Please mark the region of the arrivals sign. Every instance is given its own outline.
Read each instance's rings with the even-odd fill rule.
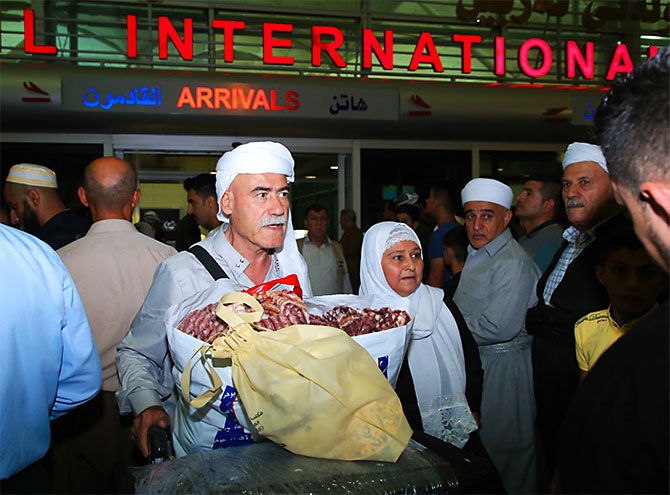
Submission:
[[[266,83],[260,84],[251,84],[235,82],[223,82],[201,81],[157,80],[130,76],[121,78],[103,77],[86,78],[62,77],[62,109],[76,111],[166,113],[278,117],[319,118],[354,120],[399,120],[399,94],[397,90],[370,88],[344,88],[336,86],[308,86]]]
[[[530,38],[521,43],[515,60],[525,75],[539,80],[551,71],[556,50],[561,50],[567,78],[581,77],[592,80],[595,76],[595,42],[586,42],[582,45],[570,39],[562,47],[553,47],[542,38]],[[409,63],[404,67],[398,66],[395,59],[393,29],[378,33],[370,29],[361,29],[361,68],[365,70],[379,64],[384,70],[405,69],[410,73],[420,68],[439,73],[445,72],[438,49],[430,32],[420,32]],[[326,64],[343,69],[349,65],[340,52],[345,42],[345,35],[339,27],[314,24],[311,28],[311,65],[316,68]],[[262,34],[259,40],[265,64],[269,66],[293,66],[296,60],[290,54],[293,44],[291,37],[294,27],[291,23],[262,23]],[[193,18],[183,18],[180,23],[183,27],[178,30],[171,19],[165,16],[158,16],[156,33],[159,59],[168,60],[169,46],[173,45],[182,61],[193,61]],[[245,21],[213,19],[211,29],[223,34],[223,63],[235,64],[235,36],[244,33],[247,27]],[[33,10],[25,9],[24,14],[24,49],[26,53],[56,55],[59,49],[54,45],[38,45],[35,40],[35,19]],[[485,40],[479,35],[452,33],[451,42],[461,50],[461,72],[468,75],[472,70],[472,51]],[[607,73],[600,75],[611,81],[619,74],[629,72],[633,66],[627,46],[622,43],[615,47],[608,64]],[[496,76],[504,76],[507,70],[506,41],[502,35],[493,38],[492,71]],[[130,61],[138,57],[137,47],[138,31],[136,15],[126,15],[126,56]],[[484,9],[498,9],[513,2],[499,0],[495,2],[475,1],[475,11],[460,9],[459,16],[467,16]],[[291,96],[284,94],[284,101],[277,100],[277,106],[297,110]],[[220,98],[215,100],[225,107],[226,96],[220,91]],[[646,11],[642,10],[637,14],[639,19],[645,20]],[[648,56],[653,56],[658,50],[653,46]],[[598,18],[603,18],[610,10],[603,10]],[[539,53],[543,62],[536,68]],[[668,6],[663,12],[667,20]],[[271,108],[271,96],[266,94]],[[652,5],[657,6],[658,2],[653,0]],[[266,106],[263,101],[258,106]],[[530,0],[523,3],[530,5]],[[559,1],[556,5],[566,3]]]

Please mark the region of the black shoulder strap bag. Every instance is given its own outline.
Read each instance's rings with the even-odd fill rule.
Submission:
[[[189,252],[194,255],[207,270],[215,281],[224,278],[229,278],[227,274],[206,249],[199,245],[195,244],[188,249]]]

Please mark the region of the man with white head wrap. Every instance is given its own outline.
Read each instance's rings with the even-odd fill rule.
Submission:
[[[578,390],[564,421],[560,436],[559,464],[561,493],[670,493],[669,370],[669,348],[670,309],[667,299],[658,308],[605,352]],[[614,192],[618,202],[628,209],[637,235],[655,262],[666,272],[670,271],[670,236],[668,221],[670,217],[670,110],[670,49],[666,47],[633,68],[626,77],[617,82],[598,107],[594,119],[594,130],[602,141],[611,172]]]
[[[535,287],[540,274],[537,266],[522,247],[514,240],[508,227],[512,214],[510,210],[513,194],[509,186],[492,179],[477,178],[469,182],[461,192],[465,216],[465,224],[470,246],[454,301],[461,311],[479,347],[484,375],[481,409],[481,439],[501,475],[506,490],[510,493],[535,493],[535,411],[531,359],[531,338],[527,334],[524,322],[526,309],[536,304]]]
[[[555,467],[557,435],[565,413],[577,387],[579,373],[575,351],[574,324],[580,317],[608,306],[609,300],[604,288],[596,279],[595,266],[606,232],[612,231],[625,220],[616,203],[611,189],[608,167],[600,147],[589,143],[574,142],[567,147],[563,160],[562,194],[570,226],[563,233],[564,241],[537,284],[538,304],[527,312],[527,331],[534,336],[532,352],[538,427],[545,455],[546,470],[552,477]],[[539,486],[539,490],[547,490],[549,486]]]
[[[291,274],[297,274],[304,294],[310,297],[311,291],[306,266],[297,249],[289,212],[288,183],[294,181],[293,159],[289,151],[281,144],[272,142],[251,142],[237,147],[223,155],[217,164],[217,198],[219,205],[218,218],[224,222],[221,229],[197,244],[209,255],[225,274],[240,290]],[[133,427],[133,436],[143,454],[148,456],[147,432],[150,426],[169,427],[175,404],[174,385],[171,374],[172,366],[163,318],[167,309],[211,285],[214,276],[191,251],[184,251],[162,262],[157,268],[151,288],[143,305],[131,325],[130,331],[118,348],[117,365],[122,386],[116,394],[121,414],[132,413],[136,416]]]

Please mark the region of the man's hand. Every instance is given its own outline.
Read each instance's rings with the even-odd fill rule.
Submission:
[[[131,439],[135,442],[145,458],[149,458],[150,452],[148,441],[148,431],[151,426],[156,425],[162,428],[169,428],[170,424],[170,418],[166,411],[160,406],[152,406],[143,411],[134,419],[131,431]]]

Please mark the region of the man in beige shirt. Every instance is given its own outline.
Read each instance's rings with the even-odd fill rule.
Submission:
[[[69,492],[92,491],[106,485],[115,463],[128,463],[132,445],[129,438],[129,427],[122,427],[114,395],[120,385],[115,364],[116,348],[128,332],[130,324],[143,302],[152,282],[154,271],[160,262],[176,253],[174,248],[139,233],[130,221],[132,210],[138,203],[140,196],[135,171],[128,162],[112,157],[104,157],[91,162],[84,171],[84,185],[77,190],[82,203],[90,208],[94,223],[86,236],[58,250],[59,255],[70,272],[82,299],[101,360],[103,381],[101,394],[91,402],[96,409],[82,408],[71,415],[71,427],[67,433],[67,450],[61,459],[56,448],[55,457],[70,465],[68,471],[72,476],[62,488]],[[94,415],[95,425],[83,433],[78,416],[84,415],[88,421]]]
[[[327,234],[328,226],[328,212],[324,205],[314,204],[308,207],[305,213],[305,226],[307,230],[306,237],[298,240],[297,245],[299,250],[303,256],[307,265],[312,291],[315,296],[333,294],[351,293],[352,289],[342,247],[338,241],[330,239]]]

